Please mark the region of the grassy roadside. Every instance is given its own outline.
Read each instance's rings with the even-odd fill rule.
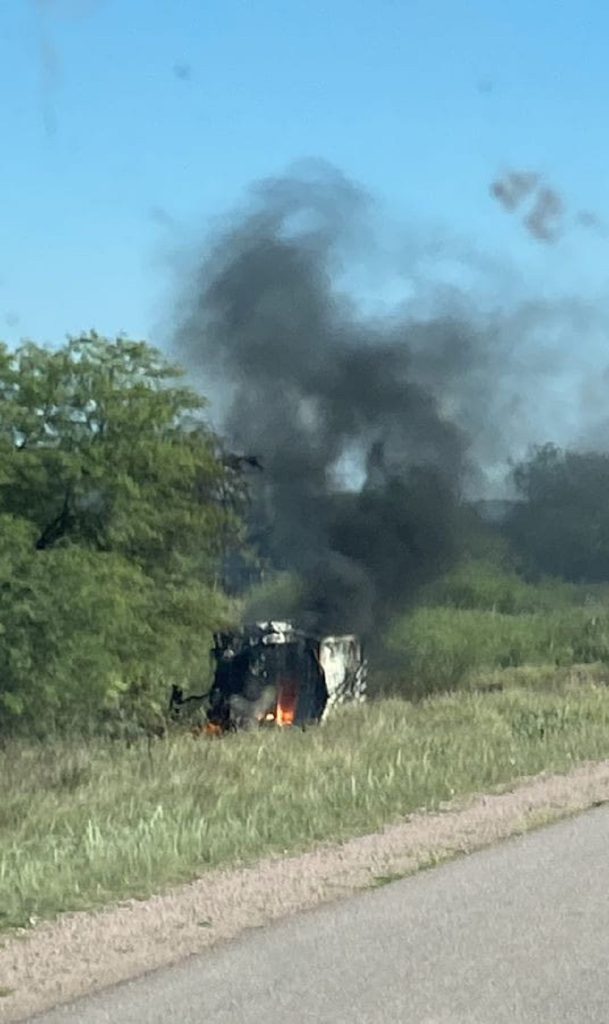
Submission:
[[[222,741],[197,741],[184,736],[148,747],[97,741],[54,745],[10,744],[0,754],[0,928],[23,926],[65,910],[91,907],[129,896],[143,897],[172,883],[188,880],[212,866],[248,862],[264,854],[301,850],[318,843],[372,831],[422,807],[432,809],[454,797],[489,789],[542,770],[564,771],[585,760],[599,760],[609,756],[609,689],[580,676],[578,683],[566,680],[552,691],[514,685],[502,692],[460,694],[433,698],[417,705],[395,700],[346,711],[318,730],[236,736]]]

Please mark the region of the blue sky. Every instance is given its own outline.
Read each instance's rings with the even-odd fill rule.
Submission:
[[[0,174],[0,337],[12,343],[24,336],[50,342],[91,326],[108,333],[123,331],[160,342],[173,287],[172,258],[218,215],[238,202],[252,179],[281,172],[294,160],[321,156],[370,189],[403,224],[432,225],[516,267],[531,290],[542,296],[568,290],[583,298],[605,292],[609,235],[571,223],[579,210],[589,210],[609,225],[609,148],[605,118],[609,91],[609,6],[602,0],[325,0],[2,0],[0,14],[1,139]],[[563,196],[568,213],[563,239],[552,247],[537,242],[488,195],[493,176],[510,168],[539,171]]]

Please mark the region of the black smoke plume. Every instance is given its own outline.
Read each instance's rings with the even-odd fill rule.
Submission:
[[[470,316],[442,312],[416,316],[408,309],[398,317],[365,316],[336,284],[368,246],[369,199],[334,170],[322,170],[316,174],[275,179],[258,186],[246,212],[226,226],[199,266],[177,336],[181,358],[203,378],[207,392],[225,402],[223,429],[235,450],[259,456],[265,472],[255,474],[253,520],[260,546],[275,566],[297,572],[304,583],[302,616],[316,628],[373,631],[380,618],[407,605],[424,583],[448,566],[458,547],[463,490],[475,473],[470,436],[491,449],[499,432],[493,415],[502,404],[502,383],[497,364],[498,332],[476,326]]]

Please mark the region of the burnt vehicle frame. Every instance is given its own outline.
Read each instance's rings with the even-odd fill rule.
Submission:
[[[292,622],[271,620],[243,626],[238,629],[215,633],[211,655],[214,666],[213,682],[207,698],[207,731],[220,734],[238,730],[277,726],[304,727],[322,722],[332,708],[344,703],[363,702],[366,698],[367,665],[360,640],[354,635],[317,635],[298,628]],[[171,708],[174,715],[188,707],[189,702],[204,698],[184,698],[180,690],[174,686]]]

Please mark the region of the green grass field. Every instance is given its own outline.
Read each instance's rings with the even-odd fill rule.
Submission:
[[[609,663],[609,611],[575,607],[556,611],[506,614],[481,609],[440,607],[422,607],[396,623],[389,637],[389,647],[399,668],[392,666],[389,675],[393,687],[405,696],[416,697],[469,686],[472,675],[478,672],[517,667],[549,665],[559,668],[576,664]]]
[[[576,586],[553,580],[530,585],[514,573],[483,562],[473,562],[458,566],[427,589],[417,607],[395,619],[386,636],[386,649],[374,683],[377,693],[419,698],[436,693],[470,689],[477,686],[481,675],[509,669],[531,667],[563,670],[573,665],[609,664],[609,595],[605,586]]]
[[[552,671],[530,670],[521,677],[506,672],[507,689],[499,692],[438,696],[415,704],[393,699],[343,711],[317,729],[236,735],[220,740],[196,740],[188,735],[132,746],[101,740],[44,743],[8,742],[0,753],[0,927],[24,926],[66,910],[96,906],[127,896],[143,897],[176,882],[189,880],[213,866],[250,862],[264,854],[301,850],[325,840],[338,840],[377,829],[417,809],[432,808],[451,798],[494,787],[542,770],[565,771],[578,762],[609,757],[609,690],[599,683],[603,672],[585,669],[556,679]]]

